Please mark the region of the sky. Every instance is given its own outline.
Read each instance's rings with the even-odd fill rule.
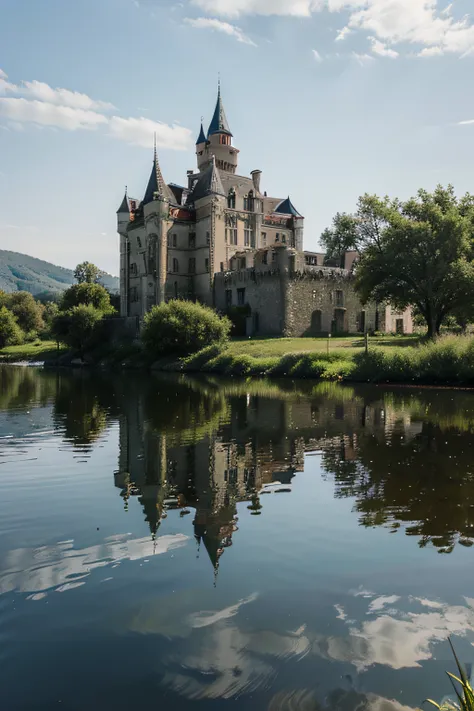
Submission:
[[[156,131],[160,162],[166,182],[186,183],[186,170],[195,168],[195,143],[203,115],[206,129],[214,110],[219,74],[224,104],[236,147],[240,149],[239,174],[248,175],[253,168],[262,170],[262,189],[277,197],[289,196],[305,219],[305,249],[316,249],[321,232],[338,212],[353,212],[359,196],[366,192],[407,198],[422,188],[452,183],[457,193],[474,192],[474,10],[472,0],[325,0],[25,0],[0,0],[0,248],[23,252],[70,268],[87,259],[113,274],[118,274],[118,240],[115,214],[127,186],[131,197],[143,198],[153,159],[153,135]]]

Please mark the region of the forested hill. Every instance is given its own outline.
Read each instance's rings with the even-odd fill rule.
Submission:
[[[19,290],[27,291],[35,295],[41,294],[45,292],[60,292],[75,282],[73,271],[27,255],[0,249],[0,290],[11,292]],[[117,292],[119,288],[119,278],[106,274],[100,282],[112,292]]]

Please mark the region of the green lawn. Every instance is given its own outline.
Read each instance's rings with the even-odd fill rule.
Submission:
[[[249,355],[255,357],[279,357],[287,354],[298,353],[314,353],[318,352],[327,353],[329,340],[329,353],[339,352],[344,355],[364,350],[364,338],[356,336],[338,338],[261,338],[234,339],[229,346],[229,352],[233,355]],[[417,344],[421,339],[417,336],[382,336],[368,339],[370,347],[387,348],[412,346]]]
[[[27,344],[6,347],[0,350],[0,362],[7,362],[42,361],[50,358],[54,358],[67,351],[62,347],[58,352],[57,346],[55,341],[35,341]]]

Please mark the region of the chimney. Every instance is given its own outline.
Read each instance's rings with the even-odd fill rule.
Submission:
[[[255,191],[258,194],[260,194],[260,183],[262,171],[260,170],[253,170],[251,173],[252,178]]]

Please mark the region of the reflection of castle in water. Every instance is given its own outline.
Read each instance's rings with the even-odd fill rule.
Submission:
[[[204,406],[205,416],[204,421],[194,418],[194,429],[189,429],[188,410],[184,421],[170,408],[162,427],[142,394],[129,398],[120,418],[120,444],[119,467],[115,480],[127,507],[130,496],[138,497],[153,536],[169,509],[180,509],[183,516],[194,509],[193,527],[196,540],[203,544],[214,567],[226,548],[231,546],[237,526],[237,502],[247,502],[252,515],[259,515],[263,506],[263,494],[273,492],[291,492],[290,486],[296,473],[303,472],[305,453],[324,452],[346,462],[357,460],[361,428],[368,436],[380,436],[389,431],[403,432],[406,441],[421,432],[422,423],[412,423],[409,414],[396,414],[380,401],[369,407],[359,399],[343,401],[330,399],[323,393],[317,398],[281,398],[281,391],[278,398],[249,393],[217,398],[217,404]],[[213,399],[207,392],[199,392],[199,397]],[[210,428],[205,427],[206,417],[214,422]],[[190,391],[185,388],[180,397],[186,398]],[[178,420],[175,427],[169,427],[174,417]]]

